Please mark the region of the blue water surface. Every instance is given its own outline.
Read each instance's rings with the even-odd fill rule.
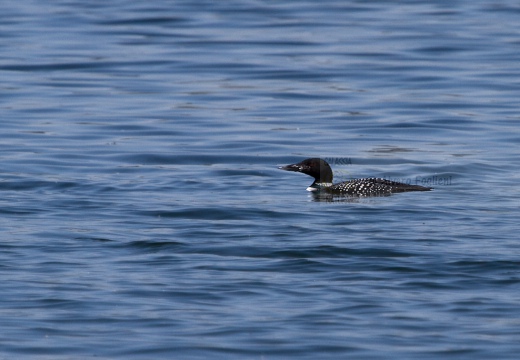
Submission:
[[[24,0],[0,3],[0,148],[1,152],[0,197],[0,359],[173,359],[516,359],[520,350],[520,304],[519,185],[520,7],[515,1],[275,1],[261,0],[211,1],[89,1],[61,0],[50,3]],[[434,191],[370,198],[319,200],[304,190],[313,180],[305,175],[280,171],[276,167],[319,156],[329,160],[337,181],[372,176],[435,187]]]

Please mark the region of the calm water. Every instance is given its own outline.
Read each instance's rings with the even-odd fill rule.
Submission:
[[[0,4],[0,147],[1,151],[0,358],[87,359],[181,359],[339,359],[514,359],[520,350],[520,298],[519,187],[520,8],[516,1],[400,1],[225,1],[55,1],[44,6],[39,1],[24,0]],[[313,180],[304,175],[280,171],[276,167],[318,156],[329,159],[338,181],[370,175],[435,186],[433,192],[331,202],[316,201],[305,189]]]

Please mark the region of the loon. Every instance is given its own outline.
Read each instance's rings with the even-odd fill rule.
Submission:
[[[407,184],[388,180],[380,178],[370,178],[356,179],[335,184],[333,184],[333,173],[331,167],[325,160],[318,158],[309,158],[299,163],[278,167],[283,170],[303,173],[313,177],[314,181],[307,191],[320,191],[335,195],[360,196],[383,196],[401,192],[418,191],[429,191],[433,188],[416,185]]]

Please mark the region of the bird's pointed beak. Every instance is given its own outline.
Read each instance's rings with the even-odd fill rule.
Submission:
[[[301,172],[302,168],[299,164],[290,164],[292,165],[288,165],[279,167],[279,169],[287,171],[300,172]]]

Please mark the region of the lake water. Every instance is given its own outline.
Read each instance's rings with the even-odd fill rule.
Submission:
[[[520,188],[519,183],[520,7],[516,1],[247,1],[40,1],[22,0],[0,4],[0,146],[1,152],[0,359],[289,359],[516,359],[520,350]],[[305,189],[313,180],[305,175],[280,171],[276,167],[300,161],[308,157],[324,157],[331,163],[337,181],[372,176],[434,186],[435,191],[341,201],[317,201]]]

